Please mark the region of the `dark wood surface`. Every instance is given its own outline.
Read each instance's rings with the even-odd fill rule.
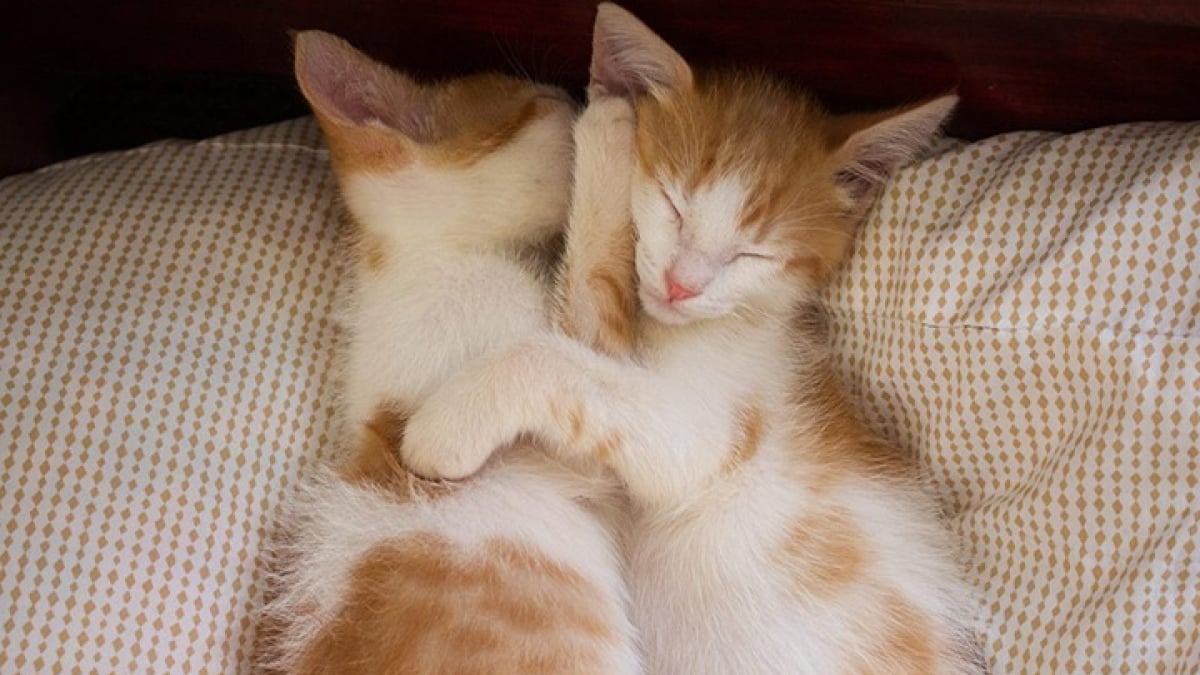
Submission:
[[[290,29],[320,28],[342,35],[377,57],[423,76],[444,76],[484,69],[519,71],[579,89],[586,75],[594,2],[574,0],[212,0],[76,2],[49,0],[16,11],[0,28],[0,175],[80,153],[133,145],[166,136],[199,137],[305,113],[290,79]],[[761,66],[808,85],[838,109],[881,106],[957,88],[964,101],[951,133],[971,139],[1014,129],[1074,130],[1125,121],[1155,119],[1200,119],[1200,0],[1129,1],[1125,0],[826,0],[799,3],[776,0],[631,0],[625,4],[695,63]]]

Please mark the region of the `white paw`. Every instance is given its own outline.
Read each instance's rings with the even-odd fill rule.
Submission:
[[[501,442],[485,437],[477,416],[462,407],[446,407],[440,404],[436,394],[412,415],[407,424],[400,453],[402,461],[407,469],[425,478],[457,480],[471,476],[481,469]]]

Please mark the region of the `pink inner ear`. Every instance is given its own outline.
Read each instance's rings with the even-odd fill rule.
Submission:
[[[896,112],[863,117],[873,123],[852,133],[836,153],[842,168],[837,175],[837,181],[857,200],[869,195],[900,167],[912,161],[932,142],[941,126],[950,114],[957,102],[957,96],[945,96],[921,105]]]
[[[353,74],[347,69],[339,68],[337,64],[324,58],[316,58],[311,75],[314,87],[321,98],[328,103],[334,113],[348,121],[360,125],[383,117],[363,91],[355,91],[351,84],[354,80]],[[327,57],[329,54],[321,54],[320,57]]]
[[[658,88],[674,89],[688,85],[692,79],[691,70],[680,56],[668,44],[630,13],[611,3],[602,3],[598,8],[593,35],[593,50],[590,70],[592,91],[599,95],[634,96]]]
[[[591,83],[595,96],[619,96],[628,97],[638,93],[630,80],[616,63],[605,41],[598,33],[594,40],[590,73]]]
[[[402,74],[374,61],[339,38],[316,31],[301,33],[297,40],[297,79],[314,109],[327,116],[360,126],[376,123],[381,123],[415,138],[428,126],[423,122],[426,109],[418,85]]]
[[[857,161],[845,167],[838,172],[835,179],[838,185],[845,189],[851,199],[857,201],[868,197],[876,187],[880,186],[887,178],[890,173],[890,163],[869,155],[859,156]]]
[[[297,78],[305,94],[315,109],[324,115],[360,125],[380,117],[376,107],[372,105],[364,86],[370,79],[370,61],[347,43],[334,36],[316,31],[309,31],[299,35],[297,39]],[[360,83],[355,88],[351,83]]]

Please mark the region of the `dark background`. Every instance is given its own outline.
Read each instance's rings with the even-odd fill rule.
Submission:
[[[199,138],[307,113],[291,79],[290,29],[321,28],[341,35],[372,55],[416,74],[432,77],[489,69],[521,72],[573,87],[577,94],[585,78],[595,2],[578,0],[204,0],[117,0],[86,3],[52,0],[20,8],[5,8],[0,34],[0,176],[88,152],[128,147],[164,137]],[[1200,119],[1200,1],[1037,0],[829,0],[806,2],[759,0],[632,0],[625,4],[695,63],[736,63],[763,66],[811,86],[837,109],[888,105],[957,87],[964,100],[951,133],[971,139],[1013,129],[1075,130],[1116,122],[1151,119]]]

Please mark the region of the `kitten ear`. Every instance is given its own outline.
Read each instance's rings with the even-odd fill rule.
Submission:
[[[923,103],[906,106],[882,112],[844,115],[833,118],[829,127],[829,135],[835,151],[834,159],[838,168],[837,181],[856,203],[864,201],[899,168],[915,159],[917,155],[932,143],[942,125],[948,118],[958,102],[958,96],[950,94]]]
[[[628,97],[657,91],[690,87],[693,77],[691,69],[679,54],[631,13],[612,3],[605,2],[598,6],[594,29],[589,91],[593,97],[606,95]]]
[[[422,87],[407,76],[371,59],[341,38],[325,32],[312,30],[295,34],[295,73],[300,89],[318,116],[338,125],[362,127],[388,127],[419,141],[427,129],[428,105]]]

